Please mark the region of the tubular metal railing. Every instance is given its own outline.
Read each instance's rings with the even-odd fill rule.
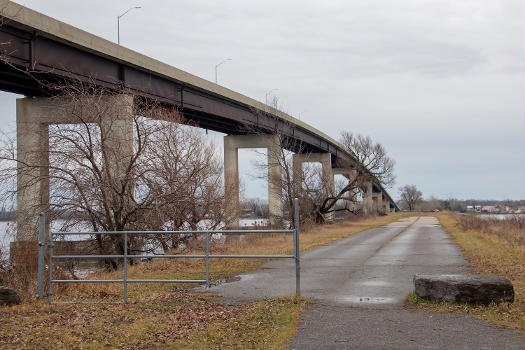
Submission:
[[[208,289],[210,285],[210,259],[219,258],[287,258],[294,259],[295,263],[296,295],[300,295],[300,267],[299,244],[299,216],[298,199],[294,200],[294,229],[268,230],[205,230],[183,231],[137,231],[71,232],[50,232],[48,243],[45,239],[45,214],[39,214],[39,245],[38,268],[38,298],[42,299],[47,295],[49,304],[58,303],[72,303],[70,302],[53,302],[53,284],[70,283],[123,283],[123,303],[127,303],[127,283],[205,283]],[[212,234],[276,234],[274,233],[293,234],[293,255],[234,255],[210,254],[210,240]],[[205,259],[205,279],[128,279],[128,259],[138,259],[169,258],[180,258]],[[165,254],[161,255],[151,254],[128,254],[128,239],[130,235],[160,235],[205,234],[205,254],[183,255],[173,255]],[[53,279],[53,262],[60,259],[123,259],[123,278],[101,280],[85,279],[73,280]],[[123,254],[103,255],[52,255],[56,237],[75,236],[76,235],[123,235]],[[49,260],[48,291],[44,296],[45,250],[47,245],[49,253]]]

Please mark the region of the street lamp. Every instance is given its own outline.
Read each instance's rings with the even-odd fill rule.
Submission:
[[[215,65],[215,81],[216,85],[218,83],[217,74],[217,68],[221,65],[227,61],[231,61],[233,59],[229,58],[227,58],[225,59],[219,63]]]
[[[120,18],[127,14],[129,12],[134,9],[138,9],[142,8],[139,6],[135,6],[130,8],[123,13],[121,15],[117,16],[117,23],[118,29],[117,27],[118,33],[118,43],[120,46]]]
[[[269,91],[265,94],[265,104],[268,105],[268,98],[272,92],[280,90],[276,88],[277,89],[273,89]]]

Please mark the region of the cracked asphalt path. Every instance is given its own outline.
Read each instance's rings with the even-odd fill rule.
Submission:
[[[419,273],[465,273],[469,271],[466,259],[434,217],[410,217],[382,227],[365,231],[325,246],[317,247],[301,255],[301,293],[315,302],[305,313],[300,323],[297,336],[290,341],[290,348],[297,349],[524,349],[525,341],[514,331],[493,326],[465,315],[442,313],[436,314],[404,306],[406,295],[413,290],[413,275]],[[241,280],[212,287],[211,291],[220,294],[232,302],[246,302],[276,296],[292,295],[295,291],[294,266],[292,261],[275,260],[264,265],[262,269],[252,273],[240,275]]]

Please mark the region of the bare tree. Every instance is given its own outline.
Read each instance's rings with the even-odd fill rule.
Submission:
[[[370,137],[359,135],[355,136],[349,132],[343,132],[341,142],[348,152],[353,155],[360,164],[359,168],[349,176],[348,181],[334,189],[328,188],[333,181],[327,178],[328,172],[323,173],[320,169],[306,164],[301,171],[293,171],[293,153],[299,153],[306,154],[307,159],[309,152],[306,146],[299,141],[291,139],[281,135],[277,138],[278,145],[272,148],[274,153],[268,157],[269,161],[279,164],[283,170],[282,186],[283,202],[287,212],[288,218],[292,223],[292,217],[293,198],[300,198],[301,217],[306,220],[311,220],[317,223],[324,223],[327,217],[338,211],[344,211],[356,214],[360,211],[357,202],[357,192],[364,192],[365,183],[369,181],[376,181],[388,186],[394,183],[395,178],[393,174],[394,166],[394,161],[388,157],[384,148],[381,144],[373,142]],[[266,167],[261,159],[254,162],[261,168],[257,176],[267,178]],[[279,109],[279,100],[275,96],[271,102],[272,108]],[[300,175],[301,179],[295,179],[294,176]],[[251,130],[252,133],[257,134],[256,130]],[[253,113],[261,113],[255,109]]]
[[[129,105],[115,105],[107,102],[117,93],[89,84],[78,83],[62,87],[60,95],[53,98],[57,120],[63,118],[63,123],[49,125],[49,149],[50,215],[64,220],[63,230],[82,223],[89,223],[93,231],[156,230],[189,228],[196,229],[200,224],[208,228],[215,228],[223,222],[224,214],[222,176],[222,164],[215,152],[214,145],[205,140],[203,131],[181,124],[185,122],[176,109],[135,97],[128,99]],[[31,172],[42,167],[41,163],[22,162],[17,156],[15,143],[11,140],[6,140],[0,150],[1,170],[0,178],[5,184],[13,182],[17,167],[25,169],[28,174],[39,174],[34,178],[28,179],[25,185],[30,186],[41,179],[41,172]],[[96,235],[98,246],[103,251],[124,251],[121,237]],[[145,239],[130,240],[130,251],[142,251],[146,248]],[[122,109],[131,111],[131,124],[124,125],[118,114]],[[166,249],[176,246],[177,242],[159,237],[155,239]],[[41,157],[42,150],[36,150],[35,159]],[[13,196],[17,191],[12,189],[9,194]],[[115,134],[124,135],[123,141]]]
[[[327,188],[327,184],[331,182],[320,168],[306,162],[300,170],[294,169],[293,158],[294,153],[305,154],[307,160],[309,153],[301,141],[288,138],[279,134],[275,139],[277,144],[269,149],[270,154],[259,153],[260,158],[253,162],[258,169],[255,177],[268,179],[267,168],[262,156],[267,156],[268,161],[282,168],[282,198],[284,206],[284,219],[293,224],[293,208],[294,198],[299,198],[300,216],[303,223],[307,222],[324,223],[328,215],[339,211],[344,211],[358,214],[356,191],[362,186],[365,176],[357,175],[338,187],[336,192]]]
[[[333,196],[326,196],[322,199],[321,204],[317,209],[316,218],[316,223],[323,223],[327,214],[343,211],[355,214],[359,214],[360,210],[357,204],[358,200],[356,195],[357,191],[361,190],[365,181],[370,177],[363,174],[357,174],[349,179],[342,185],[338,187]]]
[[[442,210],[442,202],[438,199],[433,196],[432,196],[428,199],[424,199],[419,202],[415,207],[416,210],[427,211],[438,211]]]
[[[364,136],[359,134],[355,135],[351,132],[343,131],[341,135],[340,141],[347,151],[355,157],[360,166],[355,173],[344,186],[339,187],[337,191],[332,195],[325,196],[316,210],[317,210],[317,222],[323,222],[326,215],[335,211],[344,211],[351,212],[355,214],[359,211],[356,204],[357,200],[355,195],[358,191],[365,192],[365,183],[371,181],[376,181],[386,186],[392,186],[395,181],[394,170],[395,161],[388,156],[385,149],[380,143],[376,143],[368,136]],[[375,209],[380,211],[380,208]]]
[[[248,211],[256,218],[261,218],[268,217],[269,213],[268,203],[267,203],[263,201],[259,198],[246,198],[241,204],[242,209]]]
[[[415,207],[422,199],[422,192],[417,189],[415,185],[405,185],[399,189],[401,200],[402,203],[407,207],[409,211],[413,211]]]
[[[364,136],[360,134],[354,135],[352,132],[342,131],[340,141],[347,151],[356,157],[356,158],[368,171],[375,179],[386,187],[391,187],[395,182],[395,178],[394,171],[395,161],[388,156],[386,150],[380,143],[376,143],[368,136]]]

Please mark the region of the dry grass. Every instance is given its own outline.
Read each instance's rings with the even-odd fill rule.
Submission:
[[[38,259],[37,242],[24,242],[21,246],[11,250],[10,261],[4,260],[0,260],[0,285],[17,290],[21,298],[22,302],[30,302],[34,300],[36,296],[37,284],[37,275]],[[55,278],[70,278],[64,269],[56,269],[55,274]],[[46,257],[45,264],[48,264],[48,260]],[[47,287],[47,280],[44,285]]]
[[[12,260],[14,264],[9,263],[7,260],[0,260],[0,285],[18,290],[23,301],[34,299],[36,293],[37,283],[37,255],[36,251],[24,251],[15,249],[12,253]],[[34,246],[37,246],[37,242],[34,242]]]
[[[26,300],[24,304],[12,307],[0,307],[0,348],[33,349],[64,349],[68,348],[91,349],[137,349],[142,348],[165,349],[191,349],[195,348],[224,349],[282,349],[295,333],[299,317],[308,304],[306,300],[294,297],[269,299],[240,306],[226,305],[211,295],[195,294],[188,291],[190,284],[129,284],[129,303],[124,305],[48,305],[44,302]],[[161,279],[204,279],[204,264],[202,260],[192,259],[159,259],[129,267],[128,278]],[[393,215],[317,227],[301,234],[301,250],[307,250],[373,227],[377,227],[410,215],[406,213],[398,213]],[[228,254],[288,254],[292,252],[292,235],[274,235],[266,236],[248,236],[243,239],[231,239],[227,245],[213,243],[213,252]],[[69,285],[56,291],[55,300],[95,301],[119,301],[122,296],[122,286],[118,284],[93,284]],[[213,259],[210,268],[212,280],[226,279],[241,273],[258,268],[267,259]],[[92,279],[121,279],[122,271],[97,273]],[[196,241],[184,254],[203,253],[203,242]]]
[[[294,298],[276,298],[239,306],[229,306],[216,301],[215,296],[172,291],[150,293],[144,296],[140,302],[132,302],[125,305],[41,305],[37,308],[27,305],[2,309],[0,329],[0,347],[6,349],[181,349],[282,349],[289,338],[294,335],[299,317],[307,305],[307,300]]]
[[[518,330],[525,335],[525,248],[523,244],[517,244],[517,234],[507,232],[508,224],[497,224],[493,226],[481,224],[478,229],[469,229],[475,221],[464,217],[445,212],[436,214],[441,224],[463,251],[473,269],[473,273],[495,275],[507,277],[514,284],[515,298],[515,303],[508,303],[492,304],[488,306],[467,305],[463,304],[457,305],[442,303],[434,303],[421,300],[413,295],[409,296],[409,303],[415,304],[422,308],[436,311],[453,312],[466,312],[477,318],[482,319],[494,324]]]
[[[471,214],[469,215],[456,215],[455,217],[464,230],[468,230],[486,233],[505,240],[510,246],[525,246],[525,217],[518,215],[511,215],[505,218],[499,218],[492,216],[480,217],[479,215]]]

